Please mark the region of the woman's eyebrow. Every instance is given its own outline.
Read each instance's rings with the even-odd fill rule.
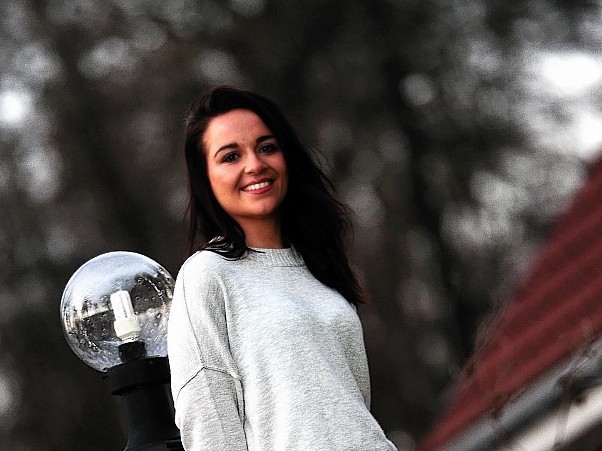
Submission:
[[[256,143],[259,144],[267,140],[271,139],[275,139],[275,136],[271,134],[269,135],[264,135],[257,138]]]
[[[226,144],[218,148],[216,152],[214,154],[214,158],[216,157],[218,153],[224,150],[233,149],[238,148],[238,144],[235,142],[227,144]]]

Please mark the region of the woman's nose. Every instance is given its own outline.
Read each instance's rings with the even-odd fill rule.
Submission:
[[[245,166],[245,172],[251,174],[261,172],[266,166],[265,162],[261,158],[261,157],[254,152],[250,152],[246,157]]]

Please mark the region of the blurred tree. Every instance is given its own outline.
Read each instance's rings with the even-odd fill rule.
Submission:
[[[308,143],[322,150],[322,159],[341,196],[355,211],[356,233],[351,247],[355,268],[374,299],[361,313],[371,365],[374,414],[401,449],[408,448],[430,425],[444,401],[444,392],[471,351],[484,317],[508,297],[549,225],[583,179],[584,168],[602,140],[599,85],[602,79],[599,50],[602,39],[601,5],[590,1],[479,2],[475,0],[374,1],[158,0],[103,1],[79,0],[6,0],[0,4],[0,200],[4,214],[0,226],[0,448],[19,450],[117,449],[125,441],[119,411],[99,376],[72,356],[61,335],[58,314],[59,297],[69,277],[81,264],[100,253],[120,249],[140,252],[160,262],[175,275],[184,256],[185,180],[181,155],[180,123],[186,108],[198,91],[217,84],[233,84],[263,92],[281,104]]]

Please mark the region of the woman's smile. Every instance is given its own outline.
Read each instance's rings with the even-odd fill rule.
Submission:
[[[262,194],[266,192],[270,189],[273,182],[269,179],[266,179],[255,182],[253,182],[243,187],[242,190],[254,194]]]

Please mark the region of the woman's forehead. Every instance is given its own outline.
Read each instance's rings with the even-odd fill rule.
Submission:
[[[259,116],[252,111],[244,109],[236,109],[215,117],[210,120],[203,137],[206,148],[210,151],[212,148],[232,143],[245,142],[250,140],[255,141],[257,137],[267,135],[272,133]]]

